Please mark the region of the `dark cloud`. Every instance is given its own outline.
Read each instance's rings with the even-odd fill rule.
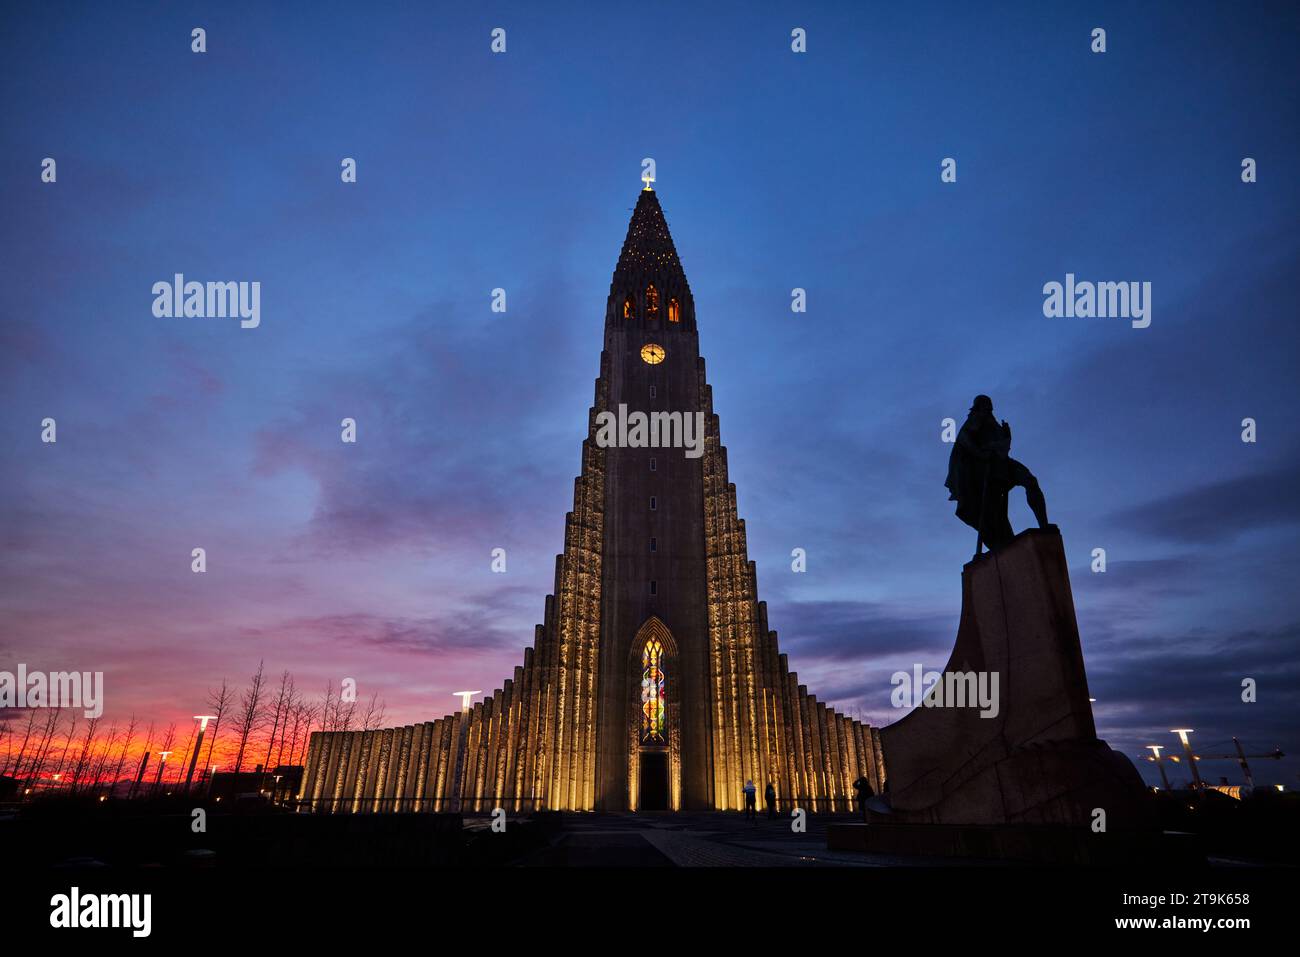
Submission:
[[[769,612],[769,625],[778,629],[782,650],[789,653],[792,667],[798,661],[867,662],[940,649],[946,644],[950,647],[955,637],[956,618],[944,615],[900,613],[889,604],[860,601],[830,600],[826,601],[792,601],[772,606]],[[790,623],[784,632],[778,627],[781,621]]]
[[[1276,465],[1242,476],[1207,483],[1111,513],[1106,519],[1111,523],[1160,540],[1189,544],[1207,545],[1228,542],[1249,531],[1291,526],[1300,522],[1300,496],[1296,493],[1300,478],[1300,455],[1293,453]]]
[[[522,658],[523,648],[531,642],[531,636],[503,621],[500,612],[486,602],[427,617],[420,618],[392,617],[360,613],[295,618],[247,633],[255,636],[296,635],[308,636],[344,656],[352,649],[373,648],[425,656],[453,653],[489,654],[514,651]]]

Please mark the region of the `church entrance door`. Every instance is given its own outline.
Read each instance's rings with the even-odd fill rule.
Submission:
[[[642,751],[640,755],[640,778],[639,787],[641,811],[667,811],[669,806],[669,776],[668,755],[666,751]]]

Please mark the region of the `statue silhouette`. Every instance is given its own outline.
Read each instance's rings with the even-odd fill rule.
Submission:
[[[1049,528],[1044,496],[1034,475],[1020,462],[1010,457],[1011,429],[1005,421],[1000,422],[994,417],[992,400],[987,395],[977,395],[951,452],[946,486],[950,492],[949,500],[957,501],[956,516],[978,531],[976,554],[980,553],[982,544],[993,550],[1009,542],[1014,536],[1007,514],[1009,491],[1018,486],[1025,488],[1026,499],[1041,528]]]

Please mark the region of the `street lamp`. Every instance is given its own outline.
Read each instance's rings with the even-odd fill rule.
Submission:
[[[1188,735],[1194,733],[1194,729],[1170,729],[1170,732],[1178,735],[1182,744],[1191,772],[1193,780],[1193,786],[1198,789],[1204,786],[1199,774],[1196,757],[1192,752]]]
[[[1149,759],[1155,762],[1159,770],[1163,785],[1166,791],[1171,790],[1160,754],[1164,746],[1156,745],[1147,745],[1146,748],[1152,751],[1154,756]]]
[[[453,695],[461,697],[462,701],[462,713],[467,712],[470,708],[470,702],[474,696],[482,693],[480,689],[475,691],[462,691],[454,692]]]
[[[153,789],[155,794],[157,793],[161,780],[165,766],[166,760],[173,751],[160,751],[158,769],[155,780]]]
[[[208,715],[201,715],[199,716],[193,716],[195,720],[200,722],[197,738],[191,758],[185,780],[185,788],[188,792],[198,756],[200,752],[208,721],[212,720],[216,720],[216,716]]]

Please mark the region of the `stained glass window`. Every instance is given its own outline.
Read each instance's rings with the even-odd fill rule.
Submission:
[[[663,648],[659,640],[651,638],[646,644],[642,654],[643,672],[641,687],[642,713],[642,743],[666,743],[665,677],[663,670]]]
[[[630,319],[634,317],[634,307],[631,297],[625,297],[623,308],[623,317],[626,319]]]
[[[681,309],[679,301],[675,298],[671,298],[668,307],[668,322],[680,322],[681,314]]]

